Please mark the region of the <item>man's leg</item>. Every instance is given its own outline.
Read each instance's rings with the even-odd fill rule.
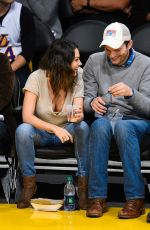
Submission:
[[[109,152],[112,135],[112,129],[110,123],[107,119],[101,118],[99,118],[94,121],[91,126],[89,144],[89,156],[90,160],[89,183],[89,197],[90,201],[89,204],[89,208],[87,211],[87,216],[90,217],[98,217],[102,215],[102,212],[106,211],[106,207],[105,200],[107,197],[107,189],[108,175],[107,171]]]
[[[143,137],[145,134],[150,132],[150,122],[149,122],[142,120],[121,120],[116,123],[114,134],[119,151],[123,166],[124,172],[124,189],[127,202],[123,210],[119,213],[119,217],[122,218],[132,218],[140,216],[144,211],[144,193],[145,195],[144,186],[144,181],[141,172],[140,146],[141,141]]]

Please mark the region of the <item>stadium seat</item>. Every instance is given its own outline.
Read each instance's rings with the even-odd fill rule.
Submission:
[[[150,23],[146,23],[148,24],[145,24],[141,26],[136,28],[132,33],[133,47],[135,50],[140,52],[150,57],[150,40],[149,42],[150,34]]]
[[[78,46],[80,51],[81,59],[82,64],[84,65],[90,54],[91,55],[93,53],[102,51],[102,48],[99,47],[103,37],[103,33],[105,28],[107,25],[107,24],[98,20],[85,20],[78,23],[77,23],[66,29],[62,37],[68,40],[74,41]]]

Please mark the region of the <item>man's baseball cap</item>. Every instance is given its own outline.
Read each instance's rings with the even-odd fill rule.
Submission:
[[[121,23],[115,22],[116,23],[112,23],[107,26],[104,31],[103,36],[103,40],[101,44],[100,43],[100,47],[104,45],[110,46],[112,48],[116,49],[120,48],[122,44],[126,41],[132,40],[131,39],[131,35],[129,30],[125,25]]]

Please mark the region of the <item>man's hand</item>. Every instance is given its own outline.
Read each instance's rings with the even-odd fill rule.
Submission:
[[[121,82],[116,84],[115,84],[109,87],[108,90],[113,96],[132,96],[133,94],[132,88],[125,84]]]
[[[93,99],[91,103],[91,106],[94,111],[102,115],[106,113],[107,109],[105,106],[105,103],[101,97],[97,97]]]
[[[15,71],[19,69],[25,65],[26,64],[26,60],[25,59],[22,55],[18,55],[15,59],[11,64],[12,70]]]
[[[83,9],[83,7],[87,6],[87,0],[72,0],[71,3],[72,7],[74,12],[79,11]]]
[[[129,5],[129,6],[123,9],[123,12],[127,14],[129,18],[131,15],[132,5]]]
[[[146,16],[146,20],[149,21],[150,21],[150,11]]]

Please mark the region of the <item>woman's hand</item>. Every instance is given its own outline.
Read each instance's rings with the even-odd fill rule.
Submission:
[[[76,107],[78,108],[75,108],[73,112],[74,116],[75,119],[77,123],[83,120],[84,114],[83,116],[83,111],[81,107]]]
[[[62,143],[69,142],[73,143],[73,138],[71,134],[65,129],[57,126],[55,126],[54,130],[53,128],[53,133],[60,139]]]

